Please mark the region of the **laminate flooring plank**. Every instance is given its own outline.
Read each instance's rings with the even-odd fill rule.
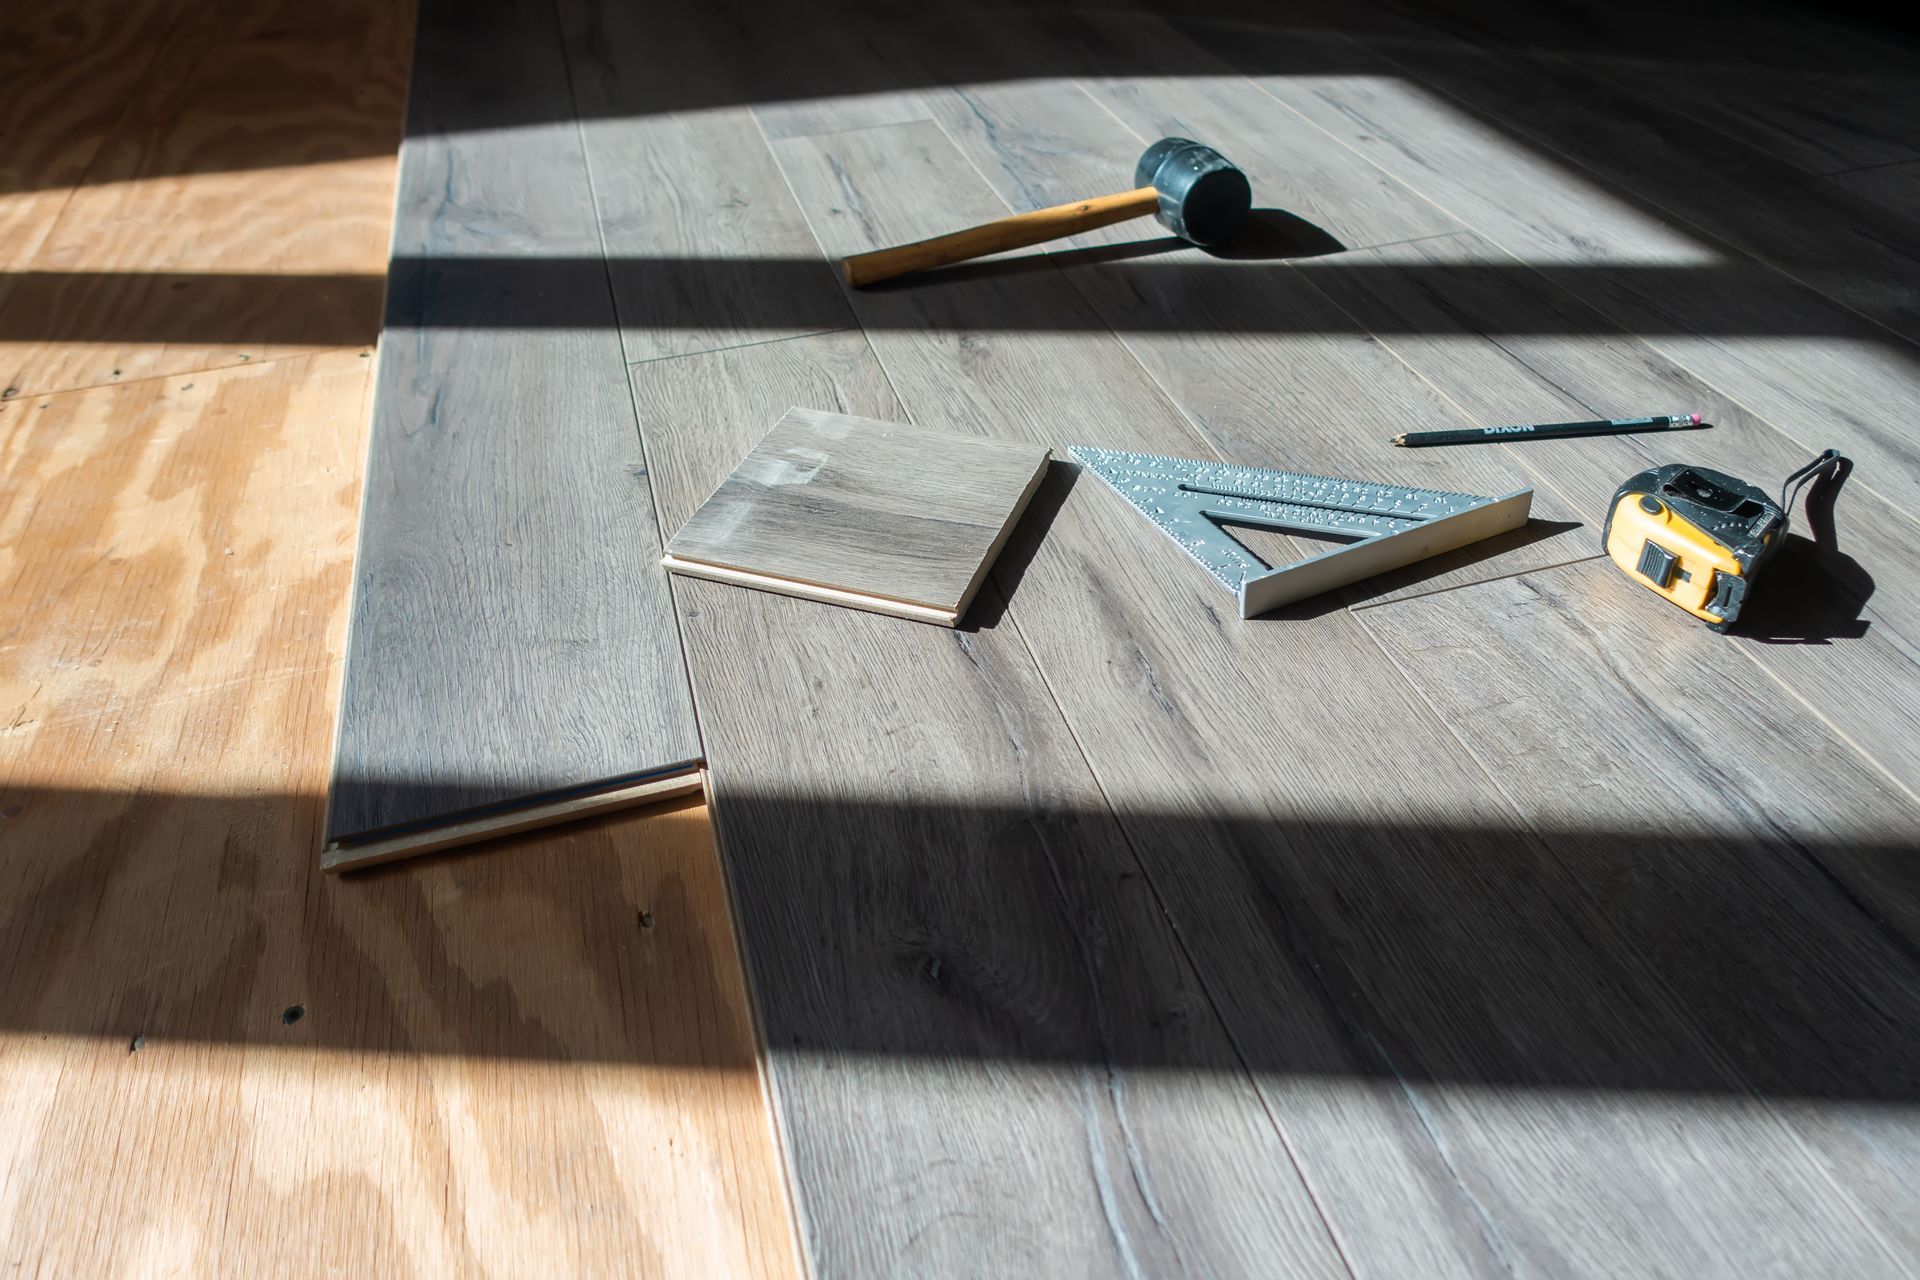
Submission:
[[[1895,1270],[1798,1145],[1642,972],[1602,953],[1537,886],[1544,849],[1352,615],[1341,610],[1246,624],[1227,619],[1179,550],[1100,486],[1077,483],[1061,499],[1043,538],[1017,534],[1008,609],[1064,712],[1342,1246],[1356,1269],[1438,1274],[1615,1268],[1738,1272],[1755,1267]],[[851,298],[903,404],[922,425],[1016,424],[1044,444],[1103,437],[1116,446],[1177,454],[1190,426],[1122,360],[1115,338],[1087,334],[1074,286],[1059,269],[986,272]],[[930,219],[988,214],[996,203],[941,135],[910,125],[776,143],[775,152],[825,248],[839,254],[927,233]],[[1057,329],[1003,331],[994,318],[1017,308]],[[1717,1101],[1661,1110],[1646,1090]]]
[[[791,595],[828,600],[863,597],[881,613],[902,604],[954,625],[966,611],[991,564],[1046,472],[1048,451],[1030,444],[918,429],[909,424],[797,407],[788,409],[667,545],[665,563],[675,572],[744,583],[753,579]]]
[[[1829,27],[1806,11],[1756,12],[1753,6],[1688,6],[1685,11],[1642,3],[1596,5],[1584,2],[1518,5],[1441,3],[1412,8],[1388,0],[1384,7],[1438,28],[1468,44],[1559,55],[1650,101],[1655,101],[1814,175],[1914,158],[1920,135],[1908,110],[1894,112],[1840,93],[1817,77],[1834,62],[1858,71],[1869,65],[1892,66],[1891,51],[1871,49],[1868,42]]]
[[[1346,1268],[1020,638],[1003,613],[977,630],[954,632],[709,582],[674,580],[710,757],[712,792],[809,1254],[817,1274],[1165,1273],[1345,1275]],[[632,378],[666,527],[675,530],[791,403],[898,420],[905,415],[861,334],[847,332],[638,365]]]
[[[1911,849],[1919,811],[1797,705],[1755,682],[1748,658],[1703,627],[1683,626],[1608,563],[1551,570],[1367,611],[1365,620],[1555,851],[1558,877],[1580,888],[1589,927],[1642,954],[1793,1129],[1910,1271],[1920,1260],[1920,1052],[1910,1031],[1920,1014],[1912,929],[1920,888]],[[1456,640],[1463,612],[1483,628],[1471,644]]]
[[[1920,213],[1920,161],[1872,168],[1832,175],[1828,181],[1856,195],[1911,216]]]
[[[747,101],[751,85],[715,42],[726,38],[708,8],[671,2],[639,6],[588,0],[562,0],[560,8],[580,122],[627,360],[639,361],[849,327],[851,316],[770,155]],[[771,20],[786,21],[783,8],[767,11]]]
[[[937,9],[904,10],[884,4],[864,11],[841,0],[794,0],[772,7],[750,0],[715,0],[699,7],[732,66],[768,138],[775,139],[927,119],[916,85],[901,77],[890,63],[883,33],[896,28],[912,29],[940,22]]]
[[[1465,107],[1659,215],[1721,249],[1750,255],[1909,341],[1920,338],[1920,269],[1915,260],[1920,221],[1852,199],[1765,153],[1727,144],[1723,136],[1668,109],[1662,102],[1611,84],[1567,59],[1493,50],[1443,38],[1419,19],[1401,18],[1413,35],[1426,37],[1417,51],[1410,40],[1393,56],[1413,74]]]
[[[1789,430],[1810,453],[1829,444],[1843,448],[1861,465],[1854,479],[1878,490],[1908,512],[1920,509],[1920,456],[1907,425],[1920,408],[1911,349],[1820,296],[1763,267],[1728,256],[1621,196],[1579,177],[1531,147],[1465,114],[1385,60],[1370,61],[1344,41],[1353,71],[1332,76],[1314,72],[1330,55],[1305,48],[1306,42],[1243,26],[1230,46],[1210,35],[1209,48],[1271,70],[1256,80],[1268,92],[1458,217],[1510,255],[1471,269],[1496,275],[1531,269],[1563,287],[1731,398]]]
[[[424,6],[394,235],[395,268],[378,370],[354,609],[328,828],[330,840],[363,838],[406,824],[432,824],[484,806],[509,806],[557,792],[676,771],[701,756],[685,674],[610,297],[603,283],[567,291],[514,268],[518,260],[551,256],[597,259],[601,248],[553,13],[536,0],[490,9],[483,23],[438,0]],[[473,307],[519,312],[524,328],[467,328]],[[473,127],[503,114],[555,123],[510,129]]]
[[[1714,429],[1671,436],[1627,436],[1511,445],[1511,458],[1598,525],[1623,479],[1656,464],[1684,459],[1740,476],[1770,490],[1813,456],[1808,447],[1550,284],[1478,272],[1473,265],[1491,259],[1490,246],[1464,235],[1303,264],[1300,273],[1340,304],[1357,326],[1390,329],[1380,340],[1478,424],[1579,420],[1661,408],[1699,410]],[[1916,608],[1912,548],[1920,538],[1920,523],[1870,489],[1847,486],[1837,509],[1837,545],[1827,551],[1812,546],[1804,509],[1790,513],[1797,536],[1761,586],[1741,634],[1729,640],[1778,681],[1769,696],[1791,698],[1832,725],[1911,793],[1920,780],[1920,608]],[[1920,916],[1884,901],[1879,909],[1911,920],[1910,936],[1920,944]]]
[[[1162,388],[1180,402],[1215,453],[1230,462],[1497,496],[1531,485],[1512,463],[1486,452],[1438,450],[1414,453],[1381,448],[1394,432],[1453,422],[1459,413],[1377,348],[1338,311],[1289,284],[1281,256],[1316,245],[1277,217],[1248,234],[1276,254],[1270,261],[1212,256],[1190,248],[1130,258],[1142,229],[1122,224],[1085,234],[1054,256],[1066,275]],[[1208,138],[1248,168],[1256,191],[1285,204],[1294,190],[1314,187],[1313,213],[1353,240],[1382,243],[1461,225],[1392,182],[1386,190],[1321,134],[1274,128],[1271,101],[1239,77],[1227,76],[1195,90],[1180,78],[1127,80],[1099,87],[1100,102],[1069,84],[1036,80],[974,86],[937,96],[933,109],[960,149],[1011,203],[1038,205],[1065,202],[1165,132]],[[1530,527],[1356,586],[1348,596],[1361,601],[1394,598],[1598,554],[1575,512],[1550,493],[1537,494]],[[1391,410],[1378,406],[1366,430],[1325,407],[1340,400],[1333,388],[1384,385],[1400,389]],[[1156,29],[1179,41],[1160,24],[1140,25],[1138,42],[1120,34],[1134,24],[1118,19],[1098,24],[1109,43],[1126,42],[1128,56],[1146,66]],[[1320,363],[1311,335],[1328,331],[1353,334],[1337,358]],[[1076,23],[1053,33],[1063,41],[1080,34]]]

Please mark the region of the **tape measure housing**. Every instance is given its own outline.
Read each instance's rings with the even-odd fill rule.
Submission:
[[[1628,479],[1615,493],[1603,533],[1603,547],[1615,564],[1632,578],[1723,632],[1736,621],[1753,580],[1785,539],[1787,514],[1773,498],[1753,485],[1711,469],[1684,464],[1672,464],[1647,470]]]

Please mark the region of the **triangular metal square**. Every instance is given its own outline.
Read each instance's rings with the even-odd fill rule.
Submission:
[[[1070,454],[1168,535],[1238,597],[1243,619],[1520,527],[1528,519],[1533,491],[1527,488],[1497,498],[1074,445]],[[1275,570],[1232,537],[1222,522],[1355,538],[1350,544]]]

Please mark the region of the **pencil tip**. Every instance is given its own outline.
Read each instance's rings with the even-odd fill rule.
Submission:
[[[1396,435],[1390,439],[1390,444],[1397,447],[1404,447],[1405,439],[1405,435]]]

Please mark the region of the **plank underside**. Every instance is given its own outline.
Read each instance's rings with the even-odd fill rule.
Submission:
[[[550,801],[533,800],[505,812],[456,819],[420,830],[348,843],[333,842],[326,845],[321,860],[322,869],[331,873],[353,870],[597,816],[702,791],[703,779],[697,764],[685,770],[627,785]]]
[[[670,554],[663,556],[662,563],[670,572],[847,607],[856,608],[912,620],[947,626],[955,626],[960,615],[957,611],[932,607],[914,602],[841,590],[819,584],[802,582],[684,559]]]

